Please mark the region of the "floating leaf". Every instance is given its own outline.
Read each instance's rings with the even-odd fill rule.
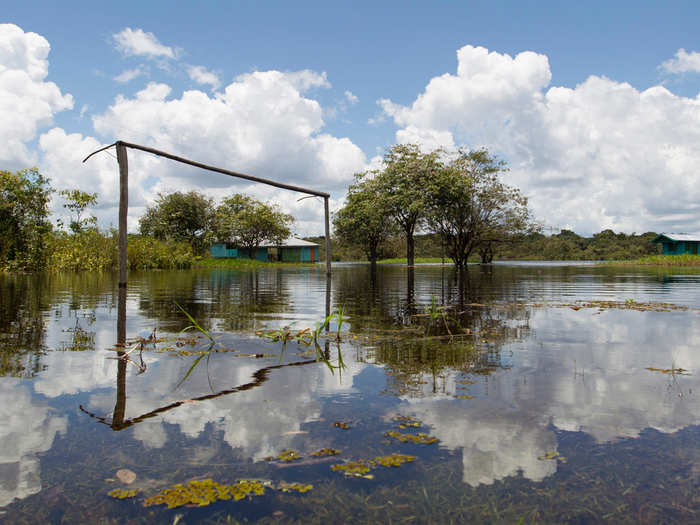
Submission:
[[[138,493],[138,489],[114,489],[107,494],[116,499],[124,499],[131,498],[135,497]]]
[[[323,449],[311,453],[310,455],[313,456],[318,457],[331,456],[340,454],[340,451],[332,448],[323,448]]]
[[[347,422],[335,421],[333,424],[334,427],[346,430],[350,428],[350,426]]]
[[[176,484],[169,488],[162,490],[160,494],[144,500],[144,506],[148,506],[165,504],[169,508],[174,508],[184,505],[206,506],[215,501],[233,499],[237,501],[247,497],[263,495],[265,488],[261,482],[250,480],[241,480],[233,485],[225,485],[209,480],[193,480],[184,485]]]
[[[646,370],[667,374],[680,375],[690,375],[686,369],[680,368],[660,369],[662,368],[647,367]]]
[[[407,434],[401,433],[397,431],[391,431],[384,434],[385,436],[394,438],[402,442],[411,442],[417,444],[432,444],[437,442],[440,440],[438,438],[428,435],[424,433],[412,434]]]
[[[301,459],[302,456],[296,451],[289,449],[284,449],[277,458],[282,461],[289,462]]]
[[[393,454],[385,456],[377,457],[370,463],[380,465],[386,467],[398,467],[405,463],[415,461],[416,457],[414,456],[401,454],[397,453],[393,453]]]
[[[564,463],[566,463],[566,459],[565,457],[560,455],[559,452],[555,451],[547,451],[543,456],[539,456],[538,459],[541,460],[555,460]]]
[[[348,463],[332,465],[331,468],[334,471],[341,471],[347,476],[361,477],[370,471],[370,467],[366,461],[367,460],[358,460],[356,461],[349,461]]]
[[[309,484],[293,483],[288,483],[290,484],[285,483],[285,484],[280,485],[279,489],[283,492],[293,492],[304,493],[309,491],[313,489],[313,485]]]

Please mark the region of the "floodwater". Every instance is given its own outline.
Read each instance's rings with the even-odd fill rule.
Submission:
[[[334,265],[328,305],[325,273],[320,265],[237,271],[226,270],[131,273],[126,300],[126,345],[117,348],[118,291],[114,275],[0,276],[0,521],[11,523],[652,523],[698,523],[700,519],[700,274],[539,263],[472,267],[460,280],[449,267],[419,266],[410,274],[403,266],[382,266],[373,278],[367,265]],[[341,309],[337,315],[313,337],[317,325]]]

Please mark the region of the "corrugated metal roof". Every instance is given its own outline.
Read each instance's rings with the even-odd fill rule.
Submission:
[[[671,240],[676,242],[693,241],[700,242],[700,234],[698,233],[691,234],[683,233],[661,233],[653,240],[658,243],[661,237],[665,237]]]
[[[265,242],[260,245],[260,247],[270,248],[271,247],[317,247],[318,244],[300,239],[296,238],[289,238],[279,243],[275,243]]]

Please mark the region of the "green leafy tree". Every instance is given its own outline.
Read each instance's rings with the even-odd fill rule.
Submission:
[[[250,258],[254,258],[256,250],[263,242],[280,243],[291,235],[290,228],[294,221],[292,216],[283,212],[275,205],[261,202],[242,194],[236,194],[225,199],[216,209],[213,220],[213,231],[210,238],[218,242],[232,242],[240,248],[247,250]]]
[[[506,241],[511,237],[524,234],[534,228],[527,205],[527,200],[518,189],[502,183],[498,175],[506,170],[505,164],[491,156],[486,149],[468,151],[461,150],[455,159],[437,173],[429,182],[426,193],[430,204],[429,225],[442,239],[447,252],[458,268],[464,268],[471,253],[480,247],[487,247],[491,244]]]
[[[365,174],[357,174],[356,183],[350,186],[345,204],[341,209],[336,212],[333,219],[334,231],[338,239],[343,243],[361,246],[374,271],[378,259],[380,246],[397,230],[396,224],[392,221],[387,208],[385,200],[378,198],[379,193],[377,181],[371,178],[364,178]]]
[[[67,202],[62,206],[71,212],[71,216],[70,229],[75,233],[81,233],[87,228],[96,226],[97,218],[93,216],[85,217],[82,216],[86,209],[97,204],[97,193],[90,193],[84,192],[78,189],[72,190],[63,190],[59,193]],[[75,213],[75,219],[73,216]]]
[[[43,268],[46,254],[45,245],[45,238],[52,228],[48,218],[49,213],[48,204],[52,191],[47,178],[40,174],[37,167],[12,173],[8,171],[0,171],[0,268],[27,270],[38,270]]]
[[[213,214],[213,207],[211,199],[196,191],[191,191],[187,193],[177,192],[169,194],[159,194],[154,206],[148,208],[139,221],[141,234],[163,240],[181,241],[188,242],[197,253],[204,251],[206,236],[210,233]]]
[[[435,151],[428,153],[423,153],[417,144],[398,144],[389,149],[384,158],[385,168],[376,175],[377,202],[381,199],[382,205],[404,233],[406,241],[407,266],[413,266],[415,257],[414,234],[426,219],[429,204],[426,191],[426,186],[436,175],[442,167],[439,159],[440,151]]]

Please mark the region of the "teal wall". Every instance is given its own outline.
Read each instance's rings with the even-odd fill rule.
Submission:
[[[665,240],[662,243],[662,254],[669,255],[692,254],[699,254],[699,242],[695,241],[689,241],[673,242]]]
[[[218,243],[211,246],[210,251],[211,257],[222,258],[238,258],[238,249],[235,248],[229,249],[226,248],[226,243]]]

